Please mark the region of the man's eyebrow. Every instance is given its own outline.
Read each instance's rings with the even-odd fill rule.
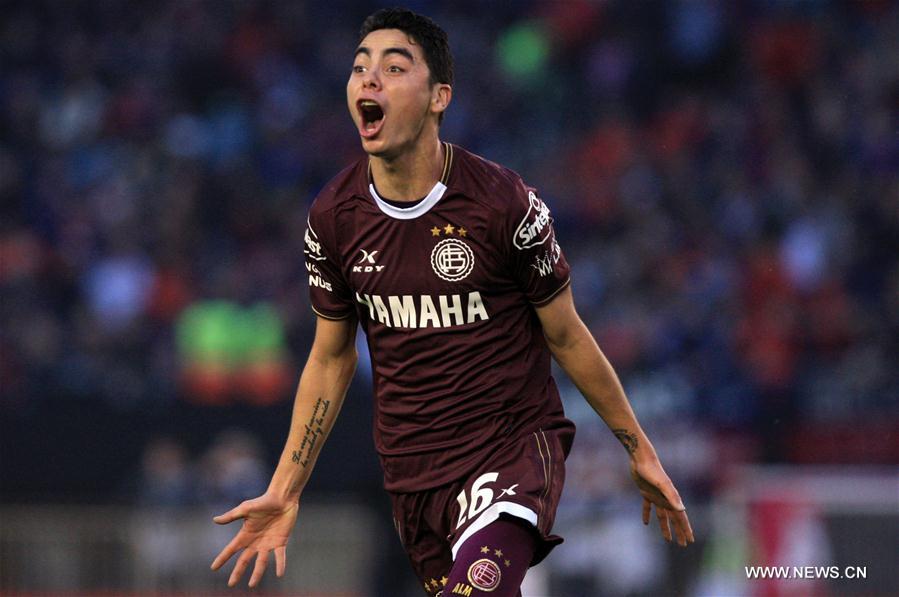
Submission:
[[[387,48],[381,53],[385,56],[391,54],[398,54],[403,56],[410,60],[411,62],[415,61],[413,56],[411,52],[405,48],[395,47],[390,47],[392,48]]]
[[[407,49],[400,47],[390,47],[382,50],[382,55],[386,56],[390,54],[397,54],[405,57],[414,63],[415,61],[413,54]],[[363,54],[371,58],[371,51],[366,46],[359,46],[354,54],[354,58],[360,54]]]

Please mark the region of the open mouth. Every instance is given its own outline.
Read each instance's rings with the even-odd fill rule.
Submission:
[[[364,137],[369,138],[375,136],[380,130],[383,124],[385,117],[382,107],[376,102],[372,100],[358,100],[357,105],[361,118],[360,132]]]

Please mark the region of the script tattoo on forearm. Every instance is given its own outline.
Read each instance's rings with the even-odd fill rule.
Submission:
[[[638,445],[638,440],[635,434],[625,429],[614,429],[613,432],[615,436],[625,448],[629,454],[633,454],[636,450]]]
[[[297,464],[305,468],[308,464],[318,439],[323,433],[322,425],[329,409],[330,401],[318,397],[311,416],[307,424],[305,424],[305,430],[303,438],[298,449],[293,451],[292,456],[292,461]]]

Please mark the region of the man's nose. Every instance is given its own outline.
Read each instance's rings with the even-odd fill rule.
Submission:
[[[377,71],[373,69],[369,69],[364,72],[362,82],[363,88],[369,89],[376,89],[380,87],[380,81],[377,74]]]

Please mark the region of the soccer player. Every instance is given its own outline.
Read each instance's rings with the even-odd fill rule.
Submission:
[[[550,366],[551,354],[626,448],[632,475],[643,498],[643,521],[647,524],[654,505],[664,539],[686,545],[694,540],[684,505],[630,407],[614,371],[575,311],[569,286],[569,267],[554,234],[549,208],[516,173],[438,139],[439,125],[452,97],[453,67],[445,33],[429,19],[402,9],[384,9],[365,19],[347,87],[347,104],[367,156],[341,172],[322,190],[311,207],[304,240],[312,306],[318,318],[314,341],[298,387],[288,439],[267,492],[214,519],[220,525],[242,518],[244,525],[211,565],[216,570],[241,549],[228,584],[234,586],[255,558],[249,586],[259,584],[273,551],[277,576],[285,571],[287,541],[297,518],[300,497],[321,448],[339,412],[356,365],[355,332],[360,323],[370,347],[375,393],[374,437],[393,508],[396,530],[427,595],[518,596],[527,568],[540,562],[562,538],[550,534],[564,479],[564,463],[574,436],[574,424],[565,418]]]

